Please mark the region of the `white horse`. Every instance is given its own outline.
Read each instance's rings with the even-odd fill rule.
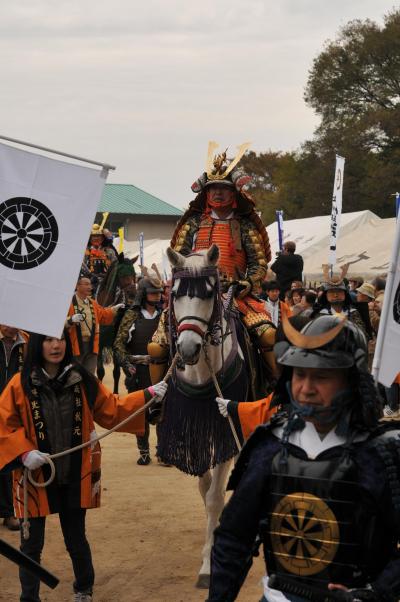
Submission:
[[[210,554],[213,541],[213,534],[224,506],[226,483],[232,459],[238,452],[228,421],[219,414],[215,398],[217,394],[210,370],[216,375],[225,397],[236,393],[235,399],[246,400],[248,391],[248,383],[242,351],[236,337],[235,325],[225,312],[221,299],[217,266],[220,250],[214,245],[208,250],[185,257],[169,248],[167,253],[173,269],[173,282],[171,292],[171,313],[170,326],[175,347],[182,361],[182,365],[175,373],[169,388],[164,408],[164,417],[160,425],[158,454],[163,460],[176,466],[185,472],[199,477],[199,489],[205,505],[207,520],[205,543],[202,552],[202,562],[196,587],[206,588],[210,585]]]

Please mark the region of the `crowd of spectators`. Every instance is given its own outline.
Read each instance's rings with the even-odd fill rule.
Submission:
[[[310,283],[306,284],[303,280],[303,261],[300,255],[295,254],[296,247],[295,243],[287,241],[271,268],[277,277],[264,281],[259,297],[264,300],[274,326],[278,327],[284,313],[289,316],[298,315],[309,317],[314,317],[321,313],[326,314],[345,313],[349,319],[362,328],[368,341],[369,353],[369,366],[371,370],[383,304],[386,276],[382,275],[366,282],[363,277],[356,274],[351,275],[347,278],[339,279],[335,282],[324,282],[321,275],[321,282]],[[390,388],[380,387],[386,403],[384,412],[388,417],[400,411],[400,374]]]

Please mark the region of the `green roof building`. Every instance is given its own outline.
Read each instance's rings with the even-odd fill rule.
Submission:
[[[177,222],[183,214],[181,210],[131,184],[106,184],[104,190],[96,218],[97,223],[101,222],[103,212],[110,212],[105,226],[116,234],[121,226],[125,229],[124,235],[126,240],[130,241],[137,240],[140,232],[144,233],[145,239],[166,239],[170,238]]]

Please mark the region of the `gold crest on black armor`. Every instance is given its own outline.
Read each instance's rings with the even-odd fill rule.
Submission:
[[[296,492],[282,498],[275,507],[271,515],[270,536],[273,551],[277,559],[285,570],[295,575],[304,577],[317,574],[324,570],[333,561],[339,546],[339,527],[334,513],[322,499],[308,493]]]

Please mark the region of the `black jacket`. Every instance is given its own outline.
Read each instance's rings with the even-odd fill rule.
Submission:
[[[268,499],[271,494],[270,483],[272,460],[282,448],[282,441],[272,433],[273,425],[260,426],[248,441],[242,451],[227,488],[236,489],[221,516],[220,523],[216,530],[211,559],[211,580],[208,602],[234,602],[251,566],[257,536],[260,532],[260,525],[267,520]],[[373,516],[376,531],[384,534],[383,543],[385,554],[379,549],[374,549],[371,554],[372,573],[370,577],[372,586],[382,602],[393,602],[400,597],[400,558],[397,552],[397,543],[400,533],[399,513],[395,509],[394,488],[398,486],[398,472],[399,467],[398,446],[388,440],[384,450],[385,455],[393,446],[393,456],[390,451],[387,469],[374,444],[377,437],[387,430],[399,428],[399,423],[381,427],[366,440],[352,445],[351,454],[358,468],[358,481],[364,493],[367,514]],[[343,448],[339,446],[324,451],[316,459],[330,458],[343,452]],[[395,472],[394,480],[391,472],[391,461]],[[382,558],[389,556],[389,561],[382,562]],[[393,437],[399,434],[398,430],[393,433]],[[296,448],[298,453],[302,452],[301,448]]]
[[[297,254],[281,254],[271,266],[271,270],[275,273],[282,292],[284,292],[289,289],[292,282],[296,280],[302,281],[303,261],[302,257]]]

